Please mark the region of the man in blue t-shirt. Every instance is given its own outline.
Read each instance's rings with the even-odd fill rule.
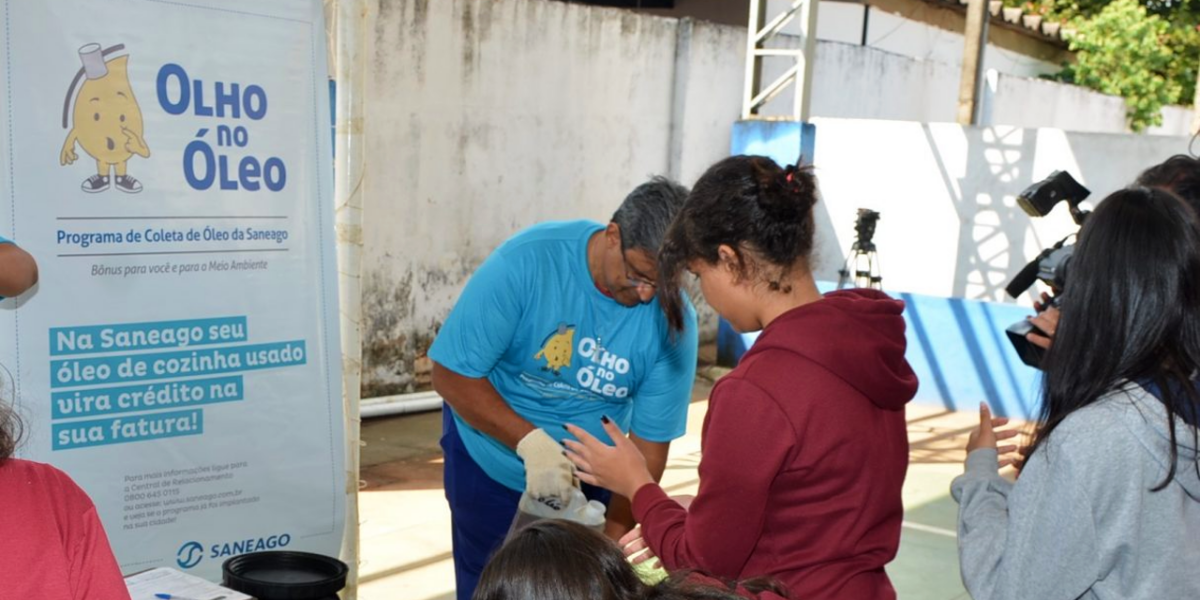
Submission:
[[[36,262],[30,254],[6,238],[0,236],[0,297],[10,297],[19,295],[33,286],[38,281],[38,272]]]
[[[631,192],[606,226],[592,221],[546,222],[523,230],[502,244],[474,273],[430,349],[434,388],[446,401],[444,412],[445,490],[451,510],[458,600],[469,600],[488,557],[500,545],[513,519],[522,493],[556,508],[566,503],[578,482],[558,440],[569,436],[562,426],[570,422],[609,442],[601,419],[613,419],[640,449],[657,481],[664,470],[670,441],[683,435],[696,365],[697,335],[695,313],[689,302],[683,331],[671,332],[656,298],[657,252],[666,230],[687,195],[686,189],[663,178],[655,178]],[[628,499],[613,496],[608,505],[606,533],[615,539],[634,525]],[[584,485],[587,497],[609,501],[608,492]]]

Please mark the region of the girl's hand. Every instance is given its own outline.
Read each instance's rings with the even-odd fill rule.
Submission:
[[[1019,478],[1022,471],[1028,458],[1030,447],[1029,445],[1022,445],[1017,448],[1015,454],[1011,458],[1010,463],[1015,471],[1014,480]]]
[[[990,409],[986,403],[980,402],[980,425],[971,432],[966,449],[968,455],[975,450],[983,448],[992,448],[997,450],[999,456],[1005,456],[998,461],[1001,468],[1013,463],[1013,458],[1005,455],[1016,452],[1016,445],[997,446],[999,441],[1013,438],[1018,435],[1018,431],[1014,429],[1003,429],[997,432],[996,429],[1009,424],[1009,419],[1004,417],[996,418],[991,418]]]
[[[631,500],[636,491],[643,485],[654,482],[649,472],[645,459],[638,449],[610,419],[603,417],[603,427],[616,445],[608,446],[584,430],[569,423],[563,426],[579,440],[562,440],[563,445],[567,448],[566,455],[575,465],[579,479],[584,482],[608,489]]]
[[[648,560],[656,560],[652,567],[657,567],[661,565],[643,538],[641,533],[640,524],[633,529],[618,540],[618,544],[621,548],[626,558],[630,560],[631,564],[637,565]]]

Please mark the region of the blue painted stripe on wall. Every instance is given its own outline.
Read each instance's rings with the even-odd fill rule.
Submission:
[[[1004,328],[1026,317],[1029,309],[1013,305],[901,293],[893,295],[906,303],[905,313],[907,345],[906,357],[919,378],[919,388],[913,402],[938,405],[950,410],[975,410],[980,401],[988,401],[996,415],[1022,419],[1031,419],[1037,411],[1040,380],[1040,372],[1023,364],[1003,333]],[[733,364],[751,347],[758,334],[738,334],[722,318],[718,331],[718,350],[726,350],[722,364]],[[837,288],[833,282],[820,282],[819,287],[823,293]]]

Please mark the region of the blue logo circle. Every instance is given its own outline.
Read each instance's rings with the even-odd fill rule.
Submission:
[[[177,552],[177,564],[182,568],[189,569],[197,565],[203,557],[203,548],[201,544],[195,541],[192,541],[184,543]]]

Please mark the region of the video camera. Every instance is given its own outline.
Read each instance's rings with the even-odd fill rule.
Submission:
[[[874,250],[873,238],[878,220],[880,219],[880,213],[871,209],[860,208],[857,212],[857,217],[855,227],[857,237],[856,244],[864,250]]]
[[[1046,216],[1059,201],[1066,200],[1075,224],[1081,226],[1089,212],[1080,208],[1079,204],[1090,195],[1090,191],[1079,183],[1066,171],[1056,171],[1047,178],[1034,184],[1022,192],[1017,199],[1018,205],[1031,217]],[[1018,273],[1004,289],[1012,298],[1017,298],[1039,279],[1051,287],[1053,296],[1040,310],[1057,305],[1057,300],[1064,289],[1068,278],[1068,269],[1074,246],[1065,242],[1072,236],[1068,236],[1051,247],[1044,250]],[[1022,361],[1029,366],[1039,367],[1044,353],[1043,349],[1029,342],[1025,335],[1034,331],[1044,334],[1028,321],[1023,320],[1008,327],[1006,333]]]

